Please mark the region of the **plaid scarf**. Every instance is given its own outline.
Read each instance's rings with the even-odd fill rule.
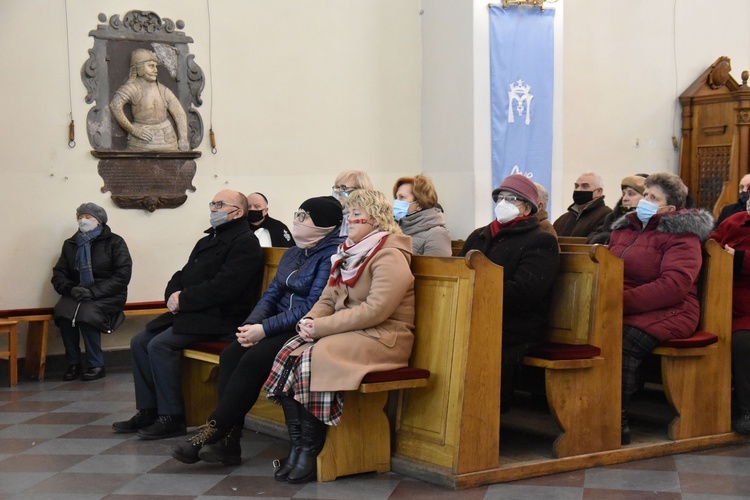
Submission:
[[[358,242],[350,246],[345,242],[338,247],[337,253],[330,258],[332,264],[328,286],[335,286],[342,283],[348,286],[354,286],[359,277],[364,270],[366,264],[372,257],[382,246],[390,233],[383,231],[378,231],[368,235]]]
[[[86,233],[78,231],[76,235],[77,250],[76,255],[76,268],[79,272],[80,278],[80,285],[87,286],[94,284],[94,279],[91,258],[91,242],[102,233],[103,227],[100,225],[94,229]]]

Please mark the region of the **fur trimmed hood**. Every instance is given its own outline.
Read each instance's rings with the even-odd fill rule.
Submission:
[[[714,218],[710,213],[702,209],[681,209],[676,211],[660,215],[653,216],[646,227],[651,228],[655,225],[655,230],[659,232],[674,234],[681,234],[688,233],[697,235],[702,242],[706,240],[710,235],[714,227]],[[642,222],[638,219],[637,214],[633,212],[625,215],[616,220],[612,225],[612,230],[624,229],[630,226],[640,231],[642,227]]]

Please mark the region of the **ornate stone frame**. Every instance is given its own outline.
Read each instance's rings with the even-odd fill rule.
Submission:
[[[87,114],[87,135],[93,150],[92,155],[100,159],[99,172],[105,182],[102,192],[111,191],[113,200],[120,208],[142,208],[152,211],[158,208],[175,208],[187,199],[186,190],[196,191],[191,182],[196,170],[195,159],[202,153],[192,150],[201,144],[204,132],[201,116],[195,108],[202,105],[201,93],[206,82],[202,69],[196,64],[188,46],[194,40],[181,31],[186,24],[179,19],[175,22],[150,11],[130,10],[122,19],[116,14],[111,16],[107,24],[100,24],[88,34],[94,38],[94,47],[88,51],[89,57],[81,69],[82,82],[88,91],[84,101],[95,104]],[[126,150],[127,134],[111,116],[109,105],[115,90],[127,79],[131,52],[137,48],[144,48],[160,54],[158,81],[176,95],[187,115],[190,151],[160,152],[135,152]],[[97,19],[103,23],[107,21],[106,14],[100,13]]]

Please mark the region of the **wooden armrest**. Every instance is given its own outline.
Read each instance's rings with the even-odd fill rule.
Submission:
[[[413,378],[415,379],[398,380],[386,382],[366,383],[361,384],[358,390],[361,393],[371,393],[387,391],[423,387],[427,386],[428,382],[428,378]]]
[[[679,348],[673,347],[658,347],[653,350],[652,353],[663,356],[680,357],[688,357],[703,356],[719,352],[718,351],[718,344],[713,344],[708,346],[700,347]]]
[[[563,360],[552,360],[540,358],[528,357],[524,357],[523,363],[528,366],[533,366],[548,369],[558,370],[569,369],[574,369],[589,368],[595,366],[603,365],[605,361],[604,357],[596,357],[583,359]]]

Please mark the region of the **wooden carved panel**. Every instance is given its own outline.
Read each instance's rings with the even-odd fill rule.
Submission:
[[[729,177],[731,145],[723,146],[698,147],[698,182],[697,196],[695,201],[696,207],[711,210],[721,194],[724,183]]]

